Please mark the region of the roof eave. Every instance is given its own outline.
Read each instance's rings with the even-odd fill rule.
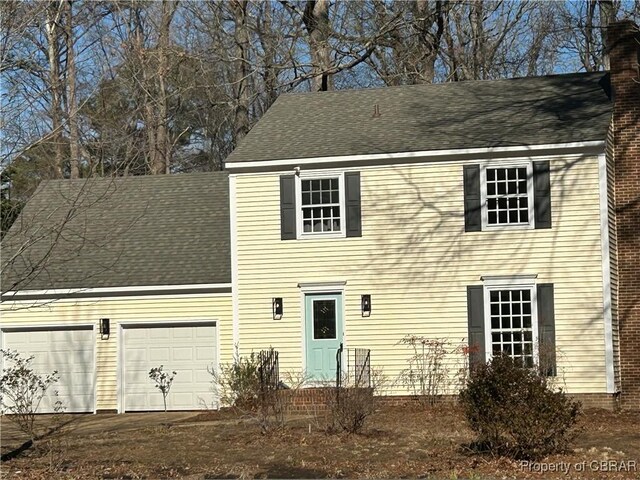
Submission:
[[[531,157],[585,154],[599,154],[604,153],[606,140],[595,140],[591,141],[549,144],[454,149],[400,152],[321,157],[294,158],[252,161],[230,161],[225,164],[225,168],[231,173],[240,173],[262,171],[279,171],[294,167],[321,168],[333,167],[338,168],[361,165],[392,165],[396,164],[476,159],[480,160],[489,157],[493,159],[521,157]]]

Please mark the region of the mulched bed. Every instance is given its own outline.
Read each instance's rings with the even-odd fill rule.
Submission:
[[[289,420],[284,431],[262,434],[258,425],[248,415],[233,411],[211,412],[195,415],[183,422],[151,427],[80,435],[71,431],[57,439],[42,441],[39,449],[30,449],[18,457],[1,465],[2,478],[237,478],[500,478],[547,478],[640,479],[640,414],[636,412],[615,413],[602,410],[588,410],[583,419],[583,431],[570,452],[548,458],[537,464],[525,465],[521,462],[474,453],[467,448],[474,438],[456,407],[421,408],[409,405],[402,407],[385,407],[372,416],[364,432],[358,435],[329,434],[324,431],[321,418],[297,416]],[[637,465],[635,473],[631,467],[633,460]],[[620,471],[623,466],[629,471]]]

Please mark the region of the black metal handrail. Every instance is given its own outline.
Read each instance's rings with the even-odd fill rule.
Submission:
[[[342,356],[344,348],[343,347],[343,343],[340,343],[340,345],[336,353],[336,388],[341,388],[342,384]]]
[[[259,364],[258,371],[261,392],[278,389],[279,385],[279,352],[271,348],[269,349],[260,351],[258,355]]]
[[[371,388],[371,354],[370,349],[360,348],[346,349],[346,356],[344,353],[345,350],[342,342],[336,353],[336,387],[340,389],[345,381],[348,386]],[[346,365],[343,365],[343,360],[346,360]]]

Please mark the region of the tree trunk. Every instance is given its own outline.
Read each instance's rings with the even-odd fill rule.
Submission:
[[[312,74],[312,91],[325,91],[333,89],[333,79],[329,71],[331,67],[331,63],[330,54],[331,50],[329,42],[330,33],[329,10],[329,0],[308,0],[306,4],[303,16],[303,20],[308,34],[308,41],[310,50]]]
[[[261,111],[263,115],[275,101],[277,97],[277,87],[278,73],[276,67],[276,55],[277,47],[272,28],[272,5],[271,1],[266,1],[261,3],[262,9],[262,21],[258,20],[258,27],[257,32],[263,53],[263,66],[264,72],[263,76],[265,93]]]
[[[64,148],[62,130],[63,126],[62,119],[62,103],[60,71],[59,25],[61,14],[61,4],[56,0],[50,2],[47,7],[46,14],[47,58],[49,70],[49,87],[51,92],[50,107],[50,114],[52,125],[52,130],[50,137],[53,143],[54,157],[52,168],[52,174],[54,178],[63,178]]]
[[[169,73],[168,59],[169,51],[169,36],[171,32],[171,23],[176,10],[177,3],[172,0],[162,0],[162,17],[160,27],[158,34],[158,96],[156,100],[158,106],[157,117],[157,121],[156,142],[155,146],[156,154],[153,163],[153,174],[169,173],[171,161],[171,143],[169,139],[169,129],[167,124],[169,120],[169,112],[167,88],[165,80],[165,76]]]
[[[605,70],[610,70],[610,59],[608,51],[610,46],[607,37],[607,29],[608,25],[616,21],[616,11],[612,0],[599,0],[600,20],[601,39],[603,48],[602,62]]]
[[[231,6],[233,13],[235,26],[235,30],[234,34],[236,46],[236,57],[234,61],[234,93],[235,97],[234,120],[234,139],[236,144],[249,132],[249,103],[248,84],[250,72],[249,67],[249,55],[250,39],[247,22],[247,0],[232,0]]]
[[[73,4],[72,0],[65,0],[66,20],[66,26],[67,72],[66,78],[67,88],[67,120],[69,131],[70,171],[70,178],[80,178],[80,156],[79,133],[77,112],[76,85],[75,44],[73,30]]]

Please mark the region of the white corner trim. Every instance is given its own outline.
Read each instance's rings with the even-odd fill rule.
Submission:
[[[615,382],[614,359],[613,345],[612,306],[610,263],[609,225],[608,204],[608,185],[606,155],[603,154],[598,156],[599,176],[600,222],[602,265],[603,303],[604,338],[605,350],[605,362],[606,384],[607,393],[615,393]]]
[[[534,284],[538,274],[525,274],[503,275],[496,275],[484,274],[479,278],[484,282],[485,286],[491,287],[498,286],[512,286],[525,285],[530,286]]]
[[[239,317],[238,277],[238,263],[237,240],[237,214],[236,191],[236,186],[237,178],[231,175],[229,178],[230,224],[231,269],[232,277],[231,291],[232,299],[232,337],[233,349],[239,347],[240,338]]]
[[[577,142],[554,144],[530,145],[499,147],[491,147],[439,150],[417,151],[377,154],[350,155],[329,157],[291,158],[287,159],[231,162],[224,164],[228,170],[235,169],[265,167],[288,166],[298,166],[314,164],[356,163],[385,160],[420,159],[438,158],[454,156],[481,155],[487,154],[497,156],[501,154],[507,154],[521,152],[545,152],[562,151],[567,152],[600,148],[605,147],[605,141],[590,141],[586,142]]]

